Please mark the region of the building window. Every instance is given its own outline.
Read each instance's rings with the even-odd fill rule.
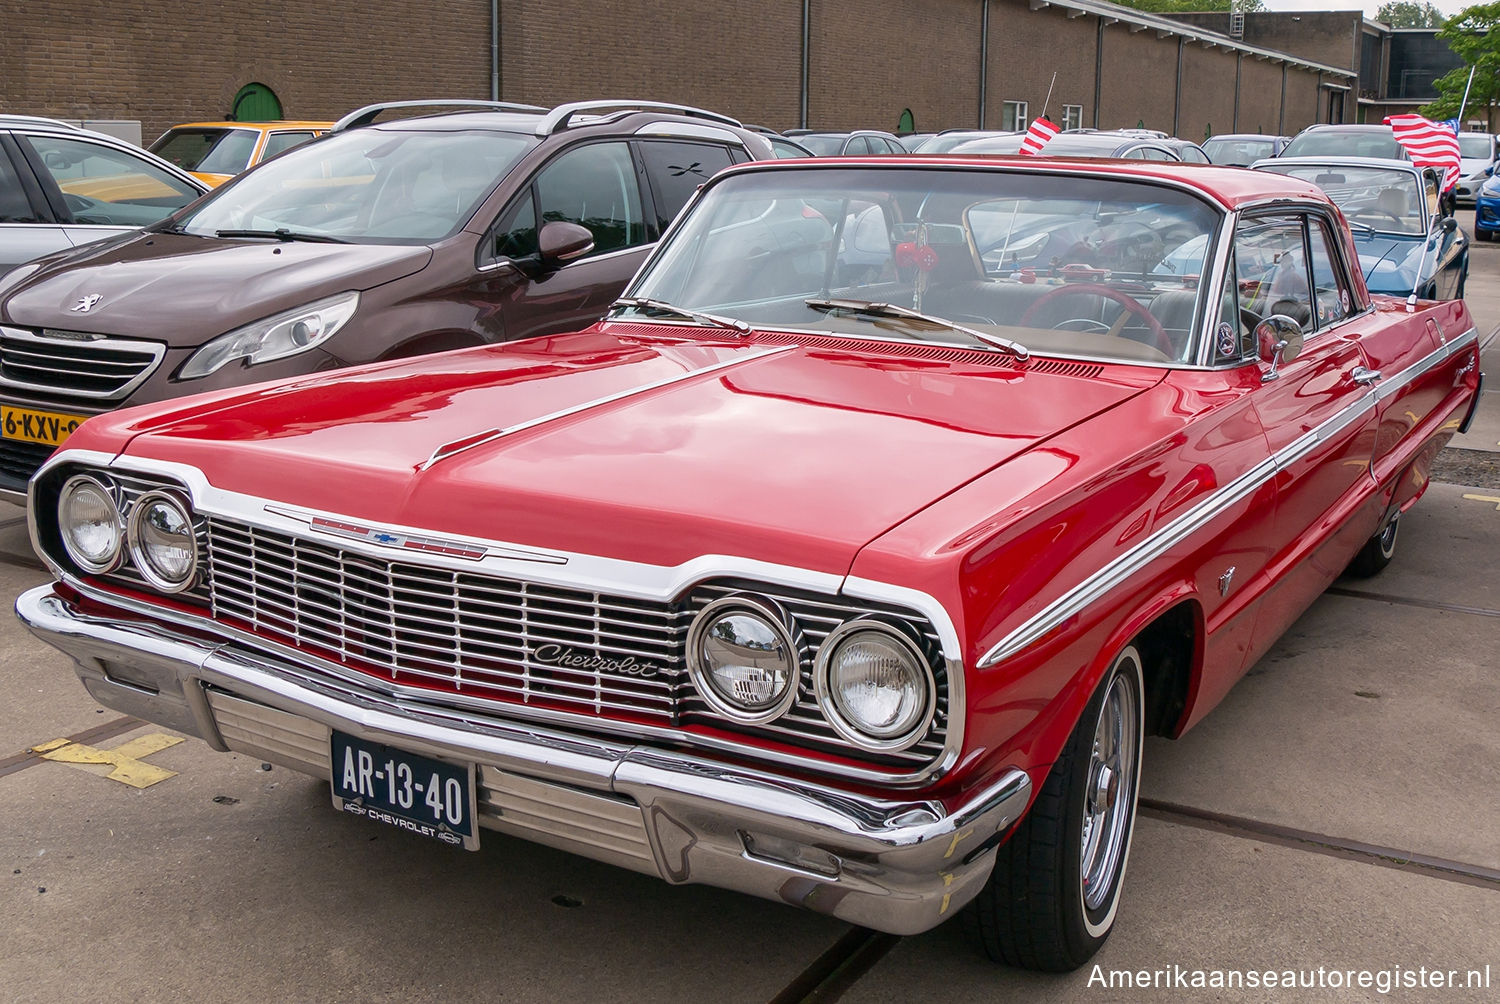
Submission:
[[[1082,128],[1083,118],[1083,105],[1065,104],[1063,108],[1063,113],[1061,127],[1065,130]]]
[[[1009,131],[1023,131],[1027,129],[1028,123],[1028,103],[1023,101],[1005,101],[1003,104],[1001,129]]]

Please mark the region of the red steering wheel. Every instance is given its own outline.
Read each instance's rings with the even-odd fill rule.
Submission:
[[[1017,321],[1018,326],[1025,326],[1044,305],[1069,294],[1078,293],[1093,294],[1120,304],[1126,312],[1134,315],[1144,322],[1156,340],[1157,347],[1170,356],[1176,356],[1176,351],[1167,332],[1158,319],[1137,300],[1109,286],[1092,283],[1069,283],[1051,290],[1039,298],[1026,309]]]

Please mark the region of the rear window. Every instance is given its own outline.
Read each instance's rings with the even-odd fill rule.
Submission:
[[[1408,159],[1403,149],[1395,140],[1389,130],[1383,132],[1351,131],[1329,129],[1307,132],[1295,137],[1282,152],[1283,157],[1307,156],[1351,156],[1396,159]]]

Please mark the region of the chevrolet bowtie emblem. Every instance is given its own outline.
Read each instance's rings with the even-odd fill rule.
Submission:
[[[99,294],[90,294],[80,298],[77,304],[70,308],[73,312],[88,313],[103,297]]]

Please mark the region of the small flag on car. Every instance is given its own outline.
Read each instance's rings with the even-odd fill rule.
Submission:
[[[1440,167],[1444,172],[1442,186],[1444,192],[1455,185],[1461,173],[1460,150],[1456,133],[1445,124],[1436,123],[1418,114],[1411,113],[1384,117],[1384,122],[1392,127],[1395,139],[1408,153],[1416,165]]]
[[[1037,155],[1050,140],[1060,132],[1059,127],[1044,117],[1039,117],[1032,121],[1020,146],[1019,153],[1023,155]]]

